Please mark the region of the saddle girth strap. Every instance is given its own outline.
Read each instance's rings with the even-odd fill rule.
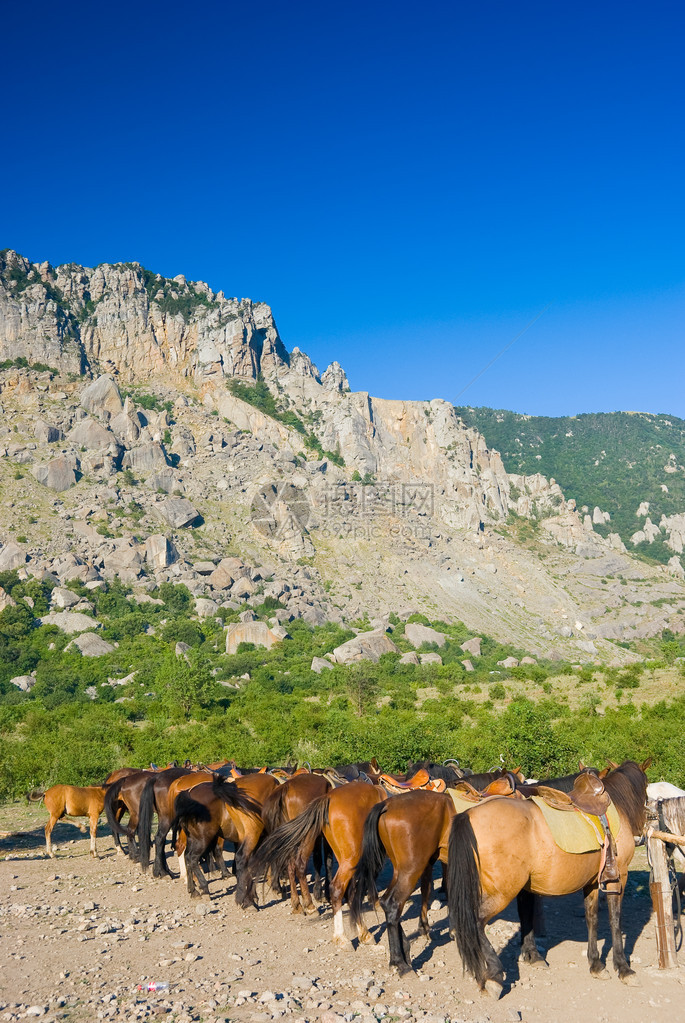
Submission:
[[[601,853],[598,881],[600,890],[609,893],[620,894],[622,889],[620,881],[620,873],[617,861],[617,850],[615,840],[611,831],[606,814],[602,814],[599,818],[604,829],[604,840]]]

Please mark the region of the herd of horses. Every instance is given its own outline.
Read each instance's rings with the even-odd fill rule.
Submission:
[[[428,911],[435,862],[441,863],[451,931],[466,969],[472,973],[481,989],[499,998],[505,981],[503,967],[485,932],[486,924],[516,898],[521,927],[521,959],[546,966],[536,943],[542,917],[539,897],[583,892],[588,936],[587,957],[592,976],[605,970],[597,945],[599,890],[606,892],[615,968],[621,980],[630,983],[635,976],[626,958],[620,924],[621,903],[629,866],[646,821],[647,762],[629,761],[600,770],[581,765],[576,775],[528,783],[519,769],[498,768],[480,775],[460,768],[458,762],[409,764],[405,775],[387,774],[374,760],[327,769],[295,768],[239,769],[234,762],[115,770],[101,785],[82,788],[61,785],[28,794],[29,799],[43,799],[51,817],[45,829],[47,852],[52,855],[51,831],[62,816],[89,816],[92,856],[96,856],[97,820],[104,809],[118,851],[157,877],[174,877],[166,857],[169,839],[192,898],[210,894],[206,875],[215,869],[228,878],[223,846],[233,842],[236,903],[243,909],[257,905],[257,883],[267,880],[278,894],[287,877],[293,913],[313,913],[326,892],[333,914],[333,942],[348,945],[343,926],[344,898],[360,943],[374,942],[364,920],[365,905],[381,905],[386,919],[391,964],[401,975],[412,969],[408,943],[401,921],[405,904],[418,885],[421,893],[419,930],[429,936]],[[594,848],[570,852],[556,844],[542,800],[562,813],[569,810],[589,823],[599,838]],[[377,888],[379,874],[389,859],[393,876],[382,895]],[[307,875],[312,862],[312,890]]]

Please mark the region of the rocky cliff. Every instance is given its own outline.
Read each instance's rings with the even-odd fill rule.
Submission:
[[[114,574],[143,586],[167,578],[183,579],[198,596],[216,602],[277,596],[290,612],[318,619],[421,609],[464,620],[473,626],[545,653],[564,644],[581,657],[613,652],[603,639],[635,638],[682,625],[683,586],[667,569],[649,568],[629,558],[617,535],[599,536],[589,515],[581,516],[554,481],[539,475],[510,475],[476,429],[467,428],[448,402],[384,401],[350,389],[343,368],[335,362],[322,373],[299,349],[285,350],[268,305],[216,295],[203,283],[164,279],[133,263],[95,267],[35,265],[9,249],[0,255],[0,481],[9,516],[0,528],[4,544],[23,536],[16,558],[63,581],[71,570],[97,578]],[[230,575],[225,556],[244,558],[245,572]],[[646,587],[658,604],[643,600]]]

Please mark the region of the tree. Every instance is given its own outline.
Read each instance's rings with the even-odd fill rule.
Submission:
[[[156,674],[156,686],[159,693],[171,704],[179,707],[187,719],[194,705],[205,706],[209,701],[214,683],[208,661],[195,651],[190,651],[178,657],[170,651]]]

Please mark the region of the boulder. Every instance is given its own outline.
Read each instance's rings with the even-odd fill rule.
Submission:
[[[58,612],[52,611],[47,615],[39,618],[40,624],[51,624],[55,625],[64,632],[68,634],[78,633],[100,627],[100,623],[95,620],[90,616],[80,613],[65,611]]]
[[[246,599],[254,593],[258,586],[248,578],[240,578],[234,582],[231,588],[231,596],[241,599]]]
[[[5,591],[4,588],[0,587],[0,614],[6,607],[16,606],[16,603],[13,599],[10,594]]]
[[[168,465],[167,458],[163,448],[158,442],[151,442],[146,444],[142,444],[127,451],[124,456],[122,463],[122,468],[128,468],[135,469],[139,471],[146,472],[159,469]]]
[[[218,604],[213,601],[214,600],[203,598],[197,598],[195,602],[195,613],[201,618],[207,618],[215,616],[218,611]]]
[[[65,649],[74,647],[78,648],[83,656],[90,657],[98,657],[113,652],[115,647],[92,632],[88,632],[80,635],[70,642]]]
[[[124,582],[134,582],[139,578],[142,568],[142,558],[136,547],[124,540],[119,543],[112,551],[104,556],[104,573],[108,576],[117,576]]]
[[[125,410],[112,418],[109,425],[119,443],[126,447],[132,446],[137,441],[141,431],[141,427],[137,415],[128,413]]]
[[[211,561],[200,561],[194,563],[193,566],[194,570],[200,575],[205,576],[211,575],[215,569],[215,563]]]
[[[469,659],[466,659],[461,662],[466,672],[473,672],[475,669],[472,663]]]
[[[177,560],[178,554],[173,544],[163,534],[153,534],[146,539],[145,546],[145,560],[151,567],[155,571],[167,568]]]
[[[189,662],[188,653],[191,649],[190,645],[182,641],[178,641],[175,646],[175,657],[182,657]]]
[[[407,623],[405,626],[405,636],[414,648],[418,648],[425,643],[431,644],[435,643],[440,647],[444,646],[446,639],[446,635],[430,627],[416,623]]]
[[[472,655],[473,656],[480,656],[481,651],[480,648],[482,640],[481,637],[474,637],[461,644],[461,648],[464,652]]]
[[[85,581],[92,569],[81,559],[70,552],[55,561],[52,565],[52,572],[62,581],[70,581],[75,580]]]
[[[382,630],[374,630],[369,632],[363,632],[340,646],[334,649],[333,653],[336,663],[347,664],[363,660],[370,660],[376,663],[384,653],[393,652],[398,652],[398,648]]]
[[[538,663],[535,658],[528,656],[524,656],[520,661],[520,665],[534,665]]]
[[[107,449],[112,445],[116,445],[117,441],[113,433],[97,421],[87,417],[79,422],[70,432],[68,436],[68,441],[77,447],[98,451]]]
[[[313,657],[311,665],[311,670],[320,675],[323,670],[330,670],[334,667],[329,661],[324,658],[318,657]]]
[[[6,544],[0,553],[0,571],[11,571],[19,568],[27,562],[27,555],[24,549],[19,545],[13,542]]]
[[[442,665],[442,658],[439,654],[432,652],[427,652],[419,655],[421,665],[432,664],[437,664]]]
[[[76,595],[73,591],[63,587],[56,587],[52,590],[51,597],[51,602],[52,606],[63,610],[72,608],[79,603],[81,598]]]
[[[274,637],[279,640],[283,640],[291,637],[287,631],[284,626],[279,624],[271,626],[271,632]]]
[[[123,409],[120,393],[117,385],[112,377],[107,374],[103,374],[84,389],[81,396],[81,406],[91,413],[106,413],[112,416],[117,416]]]
[[[10,679],[10,683],[14,685],[22,691],[27,692],[31,690],[36,682],[36,678],[32,675],[21,675]]]
[[[146,484],[150,489],[171,494],[177,491],[183,492],[184,488],[182,479],[173,467],[168,466],[147,477]]]
[[[46,463],[35,467],[33,473],[37,481],[42,485],[57,492],[63,492],[76,484],[76,472],[79,466],[79,461],[75,456],[60,455]]]
[[[512,656],[506,658],[497,662],[498,666],[505,667],[503,668],[510,669],[519,666],[519,660]]]
[[[403,654],[400,659],[400,664],[408,664],[419,665],[419,657],[415,651],[410,651]]]
[[[184,498],[170,498],[153,505],[151,511],[154,517],[164,522],[173,529],[188,527],[199,519],[200,515],[188,499]]]
[[[34,433],[37,443],[42,444],[56,443],[64,437],[62,430],[42,420],[38,420],[35,425]]]
[[[261,621],[232,623],[227,627],[226,644],[226,654],[234,654],[241,643],[245,642],[270,649],[275,643],[280,642],[281,637],[276,636],[266,623]]]

